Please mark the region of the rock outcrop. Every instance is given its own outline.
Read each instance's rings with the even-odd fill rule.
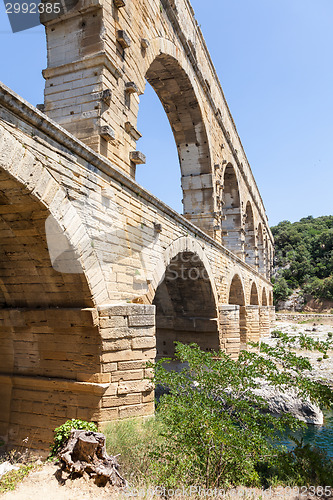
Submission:
[[[270,413],[277,415],[284,413],[289,413],[300,420],[310,424],[323,425],[323,414],[319,407],[307,400],[300,399],[295,390],[283,391],[271,386],[267,382],[263,382],[260,389],[257,389],[252,392],[257,395],[263,397],[268,403]]]

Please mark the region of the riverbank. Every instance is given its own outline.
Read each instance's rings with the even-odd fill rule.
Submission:
[[[325,341],[330,339],[331,332],[333,341],[333,315],[304,314],[290,313],[276,313],[276,325],[274,329],[279,330],[292,336],[297,336],[304,334],[316,340]],[[322,381],[333,387],[333,350],[329,350],[327,354],[328,358],[324,358],[322,354],[317,352],[296,350],[297,354],[307,357],[313,366],[313,370],[309,373],[309,377],[315,380]],[[264,340],[271,345],[275,345],[277,340],[273,338],[269,338]]]

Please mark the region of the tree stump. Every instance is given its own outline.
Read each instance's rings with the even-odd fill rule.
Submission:
[[[59,451],[57,455],[59,459],[63,470],[81,475],[86,473],[91,477],[95,479],[96,484],[104,485],[108,482],[115,486],[127,486],[126,482],[121,476],[118,471],[119,465],[116,457],[110,456],[106,453],[105,442],[105,438],[104,434],[91,431],[73,429],[68,439]]]

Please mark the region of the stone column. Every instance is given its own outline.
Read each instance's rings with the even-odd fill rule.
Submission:
[[[246,322],[246,342],[252,341],[256,342],[259,341],[259,305],[249,305],[245,306]]]
[[[100,427],[112,419],[154,414],[154,389],[149,379],[151,375],[145,362],[155,360],[155,307],[131,304],[104,306],[98,309],[5,309],[0,311],[0,339],[2,347],[0,354],[1,373],[0,378],[0,433],[11,447],[19,447],[27,437],[26,447],[42,453],[48,452],[54,436],[52,431],[68,419],[75,418],[96,422]]]
[[[240,306],[236,305],[219,305],[220,341],[221,350],[223,350],[233,358],[237,358],[239,354],[240,346]]]
[[[108,381],[108,375],[100,373],[100,349],[101,343],[98,327],[98,315],[96,309],[64,308],[46,308],[42,309],[16,308],[0,309],[0,340],[1,344],[0,361],[1,372],[0,379],[0,434],[10,447],[21,447],[24,439],[24,446],[42,453],[48,453],[54,436],[54,428],[64,423],[67,419],[74,418],[97,421],[96,410],[99,406],[101,397]]]
[[[269,306],[260,306],[259,310],[260,324],[260,338],[265,337],[269,337],[270,335],[270,311]]]
[[[155,306],[147,305],[127,304],[125,305],[107,305],[99,308],[100,322],[100,330],[102,338],[102,373],[110,375],[110,381],[107,388],[103,394],[98,416],[98,421],[101,426],[111,420],[121,418],[149,415],[154,414],[154,388],[149,379],[151,377],[150,370],[146,368],[146,362],[155,362],[156,352],[155,321]]]
[[[276,319],[276,315],[275,306],[267,306],[269,307],[270,323],[270,328],[274,328],[275,326]]]

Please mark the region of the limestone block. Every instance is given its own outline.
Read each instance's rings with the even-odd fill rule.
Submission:
[[[140,381],[135,380],[133,381],[120,381],[119,384],[117,392],[118,395],[132,393],[139,393],[152,391],[154,387],[152,383],[148,380],[144,380]]]
[[[128,325],[131,327],[143,326],[147,326],[147,327],[155,325],[155,316],[153,315],[134,315],[128,317]]]
[[[131,45],[131,40],[127,33],[123,30],[118,30],[117,33],[117,40],[124,49],[129,48]]]
[[[106,125],[102,125],[100,128],[100,133],[101,137],[105,139],[106,141],[111,142],[115,141],[115,133],[113,129],[110,126]]]
[[[129,157],[131,162],[132,162],[135,164],[145,164],[146,162],[146,157],[142,152],[138,151],[131,151]]]
[[[128,418],[140,416],[153,415],[154,413],[154,402],[148,402],[150,403],[146,403],[139,405],[133,405],[121,407],[119,409],[119,418]]]
[[[155,348],[156,344],[156,339],[153,337],[140,337],[136,338],[133,338],[132,341],[132,349],[140,349],[151,348]]]
[[[125,92],[128,94],[138,94],[139,92],[138,86],[134,82],[130,81],[132,82],[126,82],[125,85]]]

